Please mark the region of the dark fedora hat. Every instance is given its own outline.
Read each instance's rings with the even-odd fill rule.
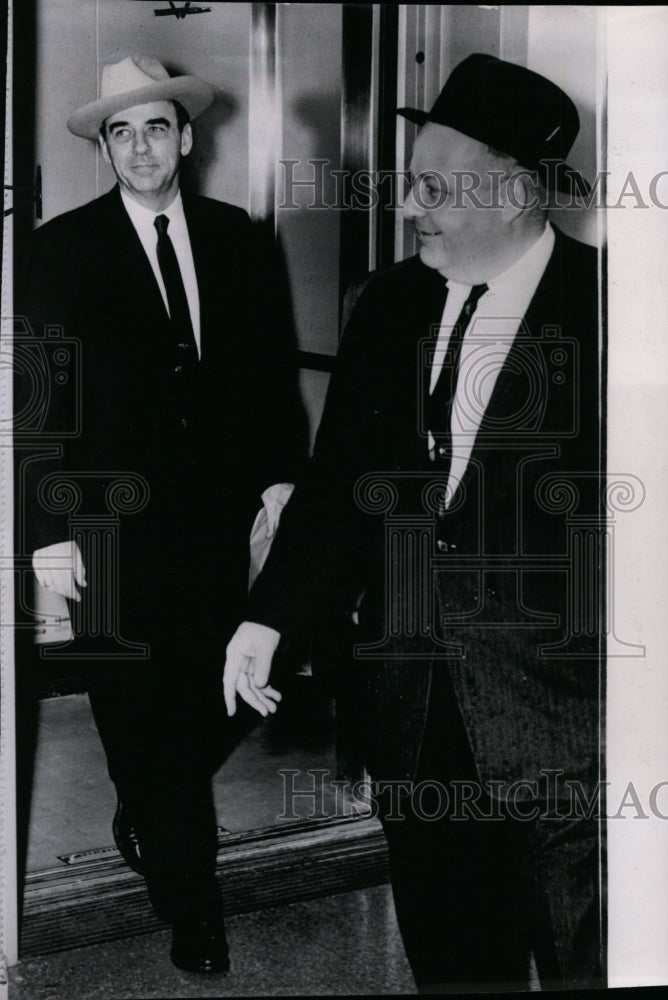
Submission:
[[[431,122],[450,127],[503,153],[512,156],[521,166],[537,172],[548,189],[584,195],[591,189],[582,175],[568,166],[565,161],[579,130],[579,116],[573,101],[553,82],[527,68],[484,54],[472,54],[455,67],[429,112],[411,108],[400,108],[397,113],[420,125]]]

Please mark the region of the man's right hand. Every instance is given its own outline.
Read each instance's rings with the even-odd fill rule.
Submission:
[[[280,633],[269,627],[257,623],[245,621],[240,625],[227,646],[227,657],[224,670],[223,685],[226,705],[229,717],[236,713],[236,697],[237,693],[252,707],[264,716],[275,712],[282,695],[278,691],[269,686],[268,682],[273,656],[280,640]]]
[[[32,559],[32,563],[36,578],[39,584],[46,589],[76,601],[80,601],[80,594],[77,586],[86,587],[85,570],[80,550],[76,542],[70,540],[43,547],[34,551]]]

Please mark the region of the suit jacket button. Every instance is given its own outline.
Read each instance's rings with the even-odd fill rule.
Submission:
[[[177,364],[174,368],[174,372],[176,373],[180,373],[183,369],[183,366],[179,364]]]
[[[447,542],[442,540],[438,540],[437,543],[437,547],[439,551],[443,552],[447,552],[449,547]]]
[[[182,418],[180,422],[182,427],[185,428],[187,428],[188,424],[186,419],[184,418]]]

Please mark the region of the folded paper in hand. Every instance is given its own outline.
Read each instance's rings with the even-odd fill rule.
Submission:
[[[34,589],[34,605],[35,631],[34,640],[36,644],[45,644],[69,641],[73,639],[73,633],[67,601],[64,596],[42,586],[35,580]]]

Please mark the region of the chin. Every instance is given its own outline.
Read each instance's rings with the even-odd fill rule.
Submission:
[[[444,255],[435,248],[422,245],[420,248],[419,254],[422,261],[427,267],[439,270],[447,268],[447,262],[444,258]]]

